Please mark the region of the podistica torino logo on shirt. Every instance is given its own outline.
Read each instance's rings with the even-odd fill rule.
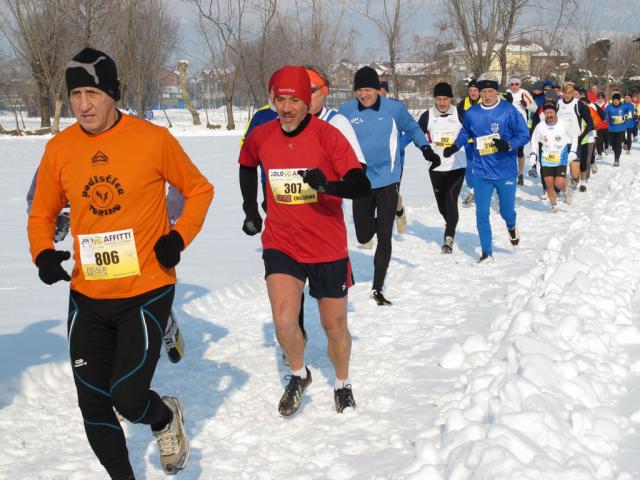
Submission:
[[[125,191],[117,176],[110,175],[93,175],[85,184],[81,195],[89,200],[89,209],[94,215],[101,216],[114,214],[121,210],[122,207],[118,201],[119,196],[124,195]]]

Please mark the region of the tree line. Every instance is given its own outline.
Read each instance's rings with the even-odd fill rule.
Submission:
[[[183,0],[180,4],[191,9],[202,46],[198,60],[211,71],[222,88],[229,129],[235,128],[233,117],[233,100],[241,95],[257,106],[266,100],[266,84],[271,73],[284,64],[311,64],[326,70],[342,59],[362,58],[367,52],[354,52],[354,42],[358,33],[354,26],[367,22],[376,30],[384,46],[392,94],[398,94],[398,80],[395,66],[401,60],[422,61],[427,65],[442,56],[442,51],[454,44],[464,47],[468,76],[488,70],[496,57],[500,63],[503,84],[511,73],[507,58],[508,41],[525,37],[541,45],[555,61],[543,62],[535,74],[540,78],[568,74],[598,78],[605,82],[637,74],[640,63],[640,42],[633,44],[631,35],[620,34],[604,43],[599,37],[596,22],[599,6],[586,0]],[[177,68],[167,63],[181,51],[181,26],[175,11],[177,0],[2,0],[0,30],[8,46],[0,55],[0,95],[23,100],[31,116],[41,116],[41,127],[58,131],[60,118],[66,107],[64,69],[71,56],[86,45],[110,53],[118,65],[122,91],[122,105],[133,106],[140,116],[158,97],[160,67]],[[426,24],[432,22],[436,31],[423,34],[410,23],[417,17],[424,18]],[[560,67],[553,51],[566,51],[566,65]],[[180,69],[184,86],[184,63]]]

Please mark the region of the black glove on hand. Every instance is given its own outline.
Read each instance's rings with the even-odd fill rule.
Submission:
[[[445,158],[448,158],[455,154],[459,149],[455,144],[444,148],[443,154]]]
[[[72,279],[67,272],[61,267],[61,262],[70,259],[70,251],[59,251],[52,249],[46,249],[37,256],[35,263],[39,270],[39,277],[46,285],[51,285],[61,280],[69,281]]]
[[[431,162],[431,165],[430,169],[436,168],[436,167],[440,166],[441,162],[440,156],[436,153],[434,151],[430,145],[422,146],[421,149],[423,156],[427,161]]]
[[[297,173],[303,177],[303,181],[316,190],[321,193],[326,192],[326,188],[328,183],[325,174],[321,170],[317,168],[313,168],[305,171],[300,169]]]
[[[255,211],[248,212],[243,223],[242,229],[248,236],[253,236],[262,231],[263,220],[258,212],[256,207]]]
[[[493,143],[499,152],[504,152],[502,153],[508,152],[512,150],[512,148],[511,144],[507,140],[501,139],[494,139]]]
[[[180,253],[184,248],[184,242],[179,233],[175,230],[171,230],[168,234],[161,236],[155,244],[154,249],[157,259],[162,266],[166,268],[173,268],[180,262]]]

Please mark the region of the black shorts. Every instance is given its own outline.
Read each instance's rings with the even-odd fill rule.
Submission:
[[[309,283],[309,294],[316,299],[326,298],[341,298],[347,295],[348,289],[355,284],[350,261],[348,257],[336,261],[320,263],[299,263],[287,255],[275,249],[265,249],[262,256],[265,267],[265,278],[272,274],[278,273],[290,275],[304,282],[308,279]]]
[[[565,164],[561,166],[552,167],[546,166],[541,166],[541,175],[544,179],[544,177],[566,177],[566,170],[567,168]]]
[[[522,146],[517,148],[517,157],[519,158],[523,158],[524,156],[524,146]]]

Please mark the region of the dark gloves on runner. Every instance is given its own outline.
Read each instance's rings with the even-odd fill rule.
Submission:
[[[255,211],[252,209],[246,213],[245,219],[243,223],[242,229],[248,236],[253,236],[262,231],[262,227],[263,221],[258,211],[256,205]]]
[[[440,156],[435,152],[430,145],[425,145],[420,148],[422,152],[423,156],[427,161],[431,162],[431,166],[430,169],[436,168],[436,167],[440,166],[441,162]]]
[[[443,154],[445,158],[448,158],[455,154],[459,149],[459,146],[458,148],[455,144],[444,148]]]
[[[155,244],[154,249],[157,259],[162,266],[166,268],[173,268],[180,262],[180,253],[184,248],[184,242],[179,233],[175,230],[171,230],[168,234],[161,236]]]
[[[326,193],[326,188],[328,183],[325,174],[318,168],[312,168],[314,169],[303,170],[299,170],[297,173],[302,177],[304,182],[320,193]]]
[[[497,149],[498,151],[503,153],[508,152],[512,150],[512,147],[509,141],[502,139],[498,138],[493,140],[494,145]]]
[[[61,280],[70,281],[71,279],[70,275],[61,267],[61,262],[70,259],[70,251],[59,251],[52,249],[46,249],[39,254],[36,259],[35,262],[39,270],[39,277],[46,285],[51,285]]]

